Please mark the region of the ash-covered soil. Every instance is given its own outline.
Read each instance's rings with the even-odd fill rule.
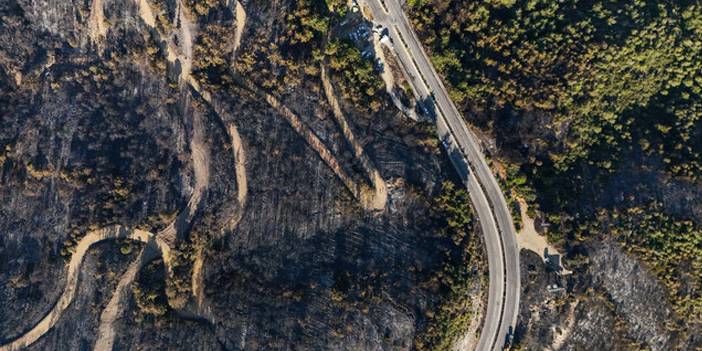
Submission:
[[[456,180],[431,127],[405,118],[386,97],[374,112],[342,98],[343,109],[354,135],[388,187],[388,198],[383,210],[367,210],[354,192],[274,107],[238,80],[219,81],[234,75],[242,61],[264,66],[274,60],[261,54],[262,42],[275,43],[284,30],[286,14],[293,12],[295,1],[243,2],[247,19],[240,46],[235,53],[236,1],[209,2],[175,1],[46,1],[11,0],[0,3],[0,222],[0,345],[6,345],[31,330],[52,309],[67,286],[67,266],[82,238],[91,230],[117,225],[147,231],[170,247],[170,254],[145,263],[125,290],[119,317],[112,326],[114,349],[410,349],[447,293],[435,280],[458,245],[444,235],[445,217],[436,211],[434,199],[446,180]],[[91,349],[100,337],[101,314],[130,264],[154,244],[120,239],[95,243],[82,258],[74,297],[57,322],[28,349]],[[239,77],[276,96],[319,138],[354,182],[370,187],[370,180],[336,122],[314,70],[301,69],[307,76],[294,82],[278,76],[283,68],[278,66]],[[476,254],[468,268],[472,295],[481,297],[486,289],[479,231],[471,229],[466,240],[475,242]],[[227,129],[233,126],[239,133],[245,158],[247,196],[244,204],[238,198],[242,184],[237,184],[236,153]],[[193,262],[203,259],[201,301],[192,296]],[[265,73],[279,78],[283,84],[265,85]],[[311,68],[320,65],[309,57]],[[217,67],[207,66],[210,57]]]

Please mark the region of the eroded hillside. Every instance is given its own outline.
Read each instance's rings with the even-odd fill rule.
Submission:
[[[480,324],[487,283],[480,234],[466,196],[441,150],[431,125],[414,121],[399,111],[387,93],[374,57],[371,27],[341,1],[226,1],[152,0],[36,1],[10,0],[0,4],[0,188],[0,349],[165,348],[188,349],[399,349],[443,347],[475,334]]]

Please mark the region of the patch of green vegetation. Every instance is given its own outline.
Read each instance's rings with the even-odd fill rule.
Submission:
[[[694,323],[702,323],[702,229],[689,220],[678,220],[660,212],[655,203],[642,207],[633,207],[625,210],[600,213],[597,225],[602,227],[591,229],[603,231],[609,231],[623,243],[625,249],[643,258],[649,267],[667,287],[674,308],[678,315],[685,316],[688,321]]]
[[[140,272],[138,281],[133,285],[132,290],[134,299],[139,311],[145,315],[158,317],[165,315],[168,310],[168,305],[164,291],[165,285],[163,277],[164,271],[163,261],[159,259],[150,263]],[[141,319],[143,316],[137,316],[137,319]]]
[[[334,14],[339,17],[344,17],[346,14],[348,10],[347,1],[345,0],[325,0],[325,2],[330,13]]]
[[[286,32],[284,35],[288,45],[291,46],[292,52],[299,51],[309,52],[309,46],[318,47],[321,42],[328,32],[330,28],[330,10],[335,9],[335,3],[331,2],[329,7],[325,1],[315,0],[303,0],[294,2],[295,7],[286,17]],[[310,45],[316,43],[317,45]]]
[[[349,99],[357,106],[366,106],[372,111],[378,111],[381,106],[381,97],[384,96],[381,91],[385,85],[375,70],[373,59],[363,57],[361,52],[350,40],[341,40],[334,38],[326,45],[323,56],[327,57],[329,66],[332,70],[342,76],[342,83],[340,91],[345,99]]]
[[[676,218],[663,212],[657,202],[652,202],[646,205],[615,209],[600,209],[594,218],[577,219],[572,217],[552,215],[548,218],[553,225],[549,233],[551,242],[557,242],[568,238],[571,244],[586,241],[605,233],[622,243],[622,248],[642,259],[650,271],[667,287],[669,298],[675,312],[689,323],[702,323],[702,228],[689,219]]]
[[[128,255],[132,253],[133,248],[132,247],[131,242],[127,242],[129,243],[125,243],[121,246],[120,247],[120,253],[124,255]]]
[[[189,242],[180,242],[175,248],[170,251],[170,255],[169,262],[172,273],[168,275],[166,282],[165,293],[168,299],[169,305],[175,309],[179,309],[185,307],[190,298],[192,291],[192,283],[191,279],[192,275],[194,252],[194,246]]]
[[[531,184],[527,175],[521,170],[519,165],[501,160],[500,163],[504,168],[504,176],[499,175],[499,181],[501,188],[506,192],[505,196],[515,227],[518,231],[522,229],[521,204],[518,202],[518,198],[524,200],[527,207],[527,215],[532,218],[536,217],[536,211],[538,206],[536,194],[534,188]]]
[[[441,296],[441,302],[434,308],[425,312],[426,325],[416,336],[414,342],[415,348],[420,351],[427,350],[450,350],[456,341],[467,332],[472,318],[471,309],[471,281],[476,278],[469,268],[473,265],[472,259],[475,255],[476,243],[469,234],[473,232],[474,219],[469,203],[468,193],[463,186],[458,186],[449,181],[444,181],[441,192],[434,200],[438,218],[444,221],[442,228],[437,234],[440,238],[450,239],[450,248],[446,253],[447,257],[444,261],[442,267],[423,284],[434,293]]]
[[[284,8],[285,12],[283,19],[278,25],[280,34],[276,37],[262,36],[250,38],[252,50],[241,52],[236,61],[236,71],[267,90],[283,93],[290,88],[299,86],[305,83],[315,82],[319,76],[319,62],[323,57],[324,47],[332,29],[346,14],[346,3],[342,0],[304,0],[290,3],[289,7]]]
[[[529,183],[529,177],[520,169],[518,165],[507,163],[505,164],[506,178],[505,180],[507,189],[509,189],[526,202],[530,204],[536,200],[536,195],[534,189]]]
[[[509,1],[479,0],[410,0],[411,16],[437,68],[446,78],[452,96],[468,116],[484,116],[487,125],[502,129],[497,135],[507,156],[505,186],[527,201],[531,209],[542,210],[551,226],[549,241],[567,246],[586,240],[600,239],[612,233],[649,266],[669,289],[669,296],[678,314],[686,319],[699,321],[700,311],[700,224],[678,218],[652,206],[636,210],[609,200],[613,179],[622,180],[624,171],[635,177],[638,171],[694,185],[702,176],[702,54],[702,5],[696,1],[523,0]],[[623,196],[638,199],[637,187],[623,189]]]
[[[223,45],[221,38],[234,36],[232,27],[216,24],[206,24],[198,36],[194,50],[193,70],[193,74],[201,85],[213,90],[217,90],[232,85],[234,80],[230,71],[232,52],[233,48],[227,45]]]
[[[209,14],[212,9],[214,9],[225,6],[226,2],[222,0],[184,0],[185,7],[188,11],[190,16],[194,18],[197,16],[205,16]]]
[[[612,168],[622,149],[633,143],[649,144],[651,148],[675,154],[678,162],[669,161],[669,170],[677,174],[697,177],[701,175],[700,158],[701,147],[699,121],[702,114],[699,104],[702,88],[702,56],[698,55],[702,47],[702,7],[697,2],[649,1],[640,0],[625,2],[568,0],[564,1],[535,0],[518,1],[415,0],[411,2],[413,18],[431,52],[436,68],[447,77],[454,97],[462,104],[468,104],[482,111],[508,111],[516,115],[538,112],[548,114],[552,128],[560,131],[559,140],[547,150],[551,166],[561,173],[577,167],[581,161],[607,171]],[[641,121],[660,118],[659,111],[672,117],[660,128]],[[645,134],[671,133],[667,138],[634,139],[634,134],[643,129]]]
[[[457,185],[449,181],[443,181],[441,192],[435,200],[435,204],[438,209],[438,214],[445,219],[446,223],[443,235],[451,238],[455,245],[460,245],[464,240],[468,232],[472,229],[473,221],[473,215],[470,206],[468,191],[461,185]]]

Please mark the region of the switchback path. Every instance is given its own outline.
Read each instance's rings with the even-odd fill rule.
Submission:
[[[360,201],[362,205],[365,209],[372,209],[379,204],[375,203],[374,197],[366,195],[368,186],[356,183],[342,167],[334,155],[319,138],[302,120],[299,116],[274,96],[264,91],[239,75],[234,76],[236,82],[243,87],[261,98],[265,101],[282,116],[319,156],[336,175],[356,199]]]
[[[369,177],[374,190],[373,195],[364,193],[360,194],[362,203],[366,209],[381,210],[385,207],[387,201],[388,193],[387,187],[377,168],[374,165],[363,149],[362,145],[357,141],[344,115],[340,105],[334,92],[333,87],[328,77],[326,66],[321,65],[321,77],[326,97],[330,104],[337,123],[341,129],[343,134],[349,145],[352,149],[355,157],[360,161],[363,168]]]
[[[138,255],[137,259],[132,262],[120,279],[111,299],[101,314],[97,337],[94,350],[101,351],[112,351],[115,337],[115,322],[123,315],[125,299],[129,294],[129,289],[142,267],[159,256],[159,251],[151,247],[145,247]]]
[[[222,228],[220,235],[235,229],[243,216],[244,211],[248,197],[248,184],[246,168],[246,156],[240,135],[234,123],[227,123],[227,133],[230,139],[230,143],[233,154],[234,160],[235,177],[237,186],[237,195],[236,200],[240,206],[233,216],[229,218]],[[193,296],[195,300],[197,312],[211,322],[212,322],[211,314],[204,300],[204,283],[203,270],[205,257],[204,256],[204,245],[197,245],[191,278]],[[193,81],[191,85],[213,109],[223,123],[222,115],[227,113],[221,109],[219,103],[213,102],[213,98],[211,94],[201,89],[197,83]]]
[[[236,29],[235,31],[234,44],[233,55],[236,55],[240,46],[241,41],[243,33],[247,20],[247,16],[245,10],[241,4],[240,0],[235,0]]]
[[[35,342],[55,325],[65,310],[72,302],[76,294],[80,269],[84,256],[93,245],[106,240],[129,239],[145,243],[146,245],[145,249],[153,250],[155,247],[163,253],[165,257],[169,257],[168,253],[169,249],[167,245],[163,244],[159,244],[154,235],[149,232],[137,229],[133,229],[118,225],[112,226],[88,232],[78,243],[68,265],[68,271],[66,285],[63,292],[50,312],[38,323],[28,331],[10,343],[0,346],[0,351],[11,351],[23,349]]]
[[[472,203],[479,215],[487,250],[490,276],[488,306],[485,321],[477,349],[481,351],[486,350],[501,350],[508,344],[516,326],[519,302],[520,283],[519,260],[519,253],[516,242],[514,225],[503,194],[485,159],[476,136],[471,132],[463,118],[451,100],[447,91],[403,10],[398,0],[360,0],[365,16],[385,27],[393,44],[395,54],[407,72],[406,78],[416,93],[422,97],[426,109],[434,109],[439,136],[457,171],[468,187]]]

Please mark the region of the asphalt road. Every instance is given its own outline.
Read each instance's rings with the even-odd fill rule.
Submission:
[[[477,350],[500,350],[504,348],[516,325],[519,302],[520,281],[519,258],[514,226],[505,198],[494,176],[488,166],[475,136],[469,129],[450,98],[448,93],[416,35],[398,0],[364,0],[361,5],[365,4],[370,11],[374,22],[381,24],[387,28],[397,56],[416,97],[427,102],[426,106],[432,107],[436,116],[437,130],[452,162],[468,187],[471,199],[480,219],[480,224],[484,234],[489,264],[489,293],[487,310]]]

